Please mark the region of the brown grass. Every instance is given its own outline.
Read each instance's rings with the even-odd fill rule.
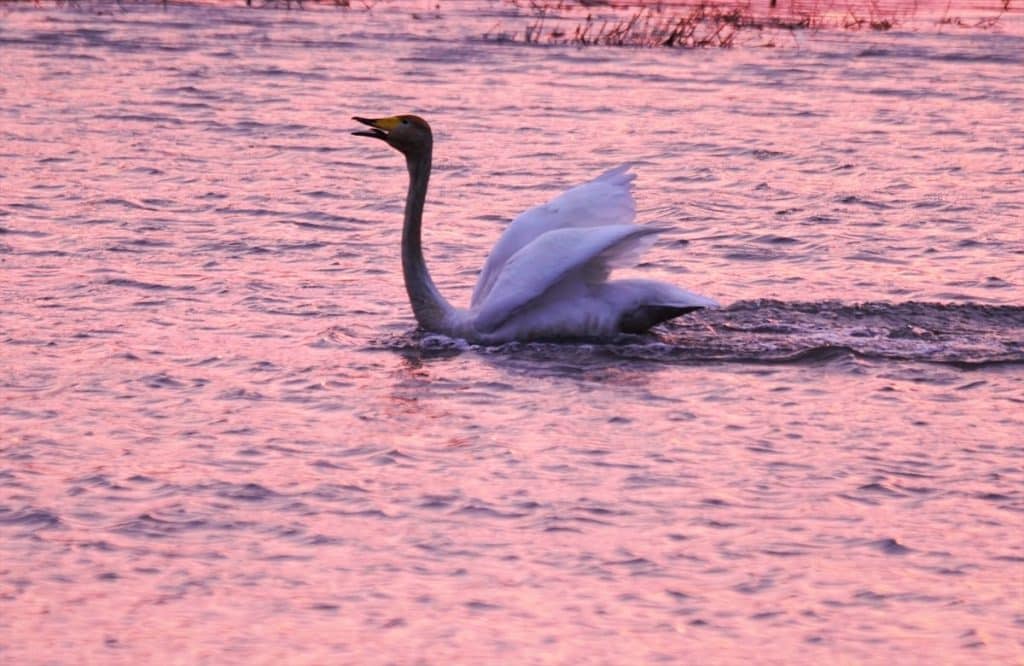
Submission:
[[[522,29],[510,31],[499,25],[484,35],[484,39],[525,43],[593,46],[692,48],[722,48],[734,46],[741,35],[755,36],[767,32],[806,30],[887,31],[900,26],[919,10],[916,1],[882,4],[882,0],[625,0],[505,0],[521,10],[525,24]],[[1003,13],[1010,11],[1011,0],[992,0],[995,16],[971,22],[970,27],[991,28]],[[969,25],[956,18],[948,18],[948,9],[940,24]]]
[[[517,9],[522,23],[511,29],[500,22],[482,36],[485,40],[535,44],[653,48],[726,48],[734,46],[741,37],[768,37],[760,42],[768,46],[774,45],[770,33],[807,30],[886,31],[901,26],[918,11],[917,0],[502,0]],[[395,0],[0,0],[0,5],[19,3],[83,6],[110,4],[117,6],[136,4],[217,4],[255,8],[304,9],[308,7],[332,7],[347,11],[371,11],[376,7],[391,4]],[[945,11],[937,21],[938,25],[987,29],[996,26],[1004,13],[1020,12],[1018,0],[981,0],[991,3],[992,14],[968,19],[952,14],[953,0],[947,0]],[[438,15],[458,0],[423,0],[423,7]]]

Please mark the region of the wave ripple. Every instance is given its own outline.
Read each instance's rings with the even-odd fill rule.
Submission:
[[[670,326],[665,337],[672,347],[672,356],[704,360],[791,362],[829,360],[838,355],[852,354],[860,357],[953,364],[971,366],[999,363],[1024,363],[1024,307],[911,302],[901,303],[875,302],[848,304],[834,301],[788,302],[774,300],[739,301],[727,308],[680,320]]]
[[[639,336],[627,335],[609,343],[559,343],[547,342],[511,343],[487,348],[422,331],[377,343],[384,348],[433,356],[448,356],[471,350],[496,355],[525,351],[538,356],[610,356],[619,358],[657,361],[771,363],[816,363],[855,358],[948,364],[967,369],[996,364],[1024,364],[1024,307],[966,304],[869,302],[849,305],[836,301],[796,302],[763,299],[740,301],[726,308],[695,313],[664,325],[655,333]]]

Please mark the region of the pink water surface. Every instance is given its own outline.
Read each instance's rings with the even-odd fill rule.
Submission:
[[[1024,657],[1024,236],[1024,91],[1019,84],[1024,38],[1019,12],[989,30],[918,22],[893,31],[780,33],[728,50],[690,51],[529,46],[483,38],[496,24],[514,32],[531,16],[500,2],[442,3],[441,13],[412,2],[382,4],[372,10],[259,11],[228,7],[1,7],[0,39],[0,663],[574,664],[1015,663]],[[634,271],[717,297],[725,307],[616,344],[535,344],[486,349],[415,331],[397,263],[405,174],[401,158],[383,145],[350,136],[351,118],[408,111],[428,117],[438,140],[424,230],[428,261],[444,294],[464,305],[489,247],[511,216],[617,163],[634,162],[640,222],[675,226]]]

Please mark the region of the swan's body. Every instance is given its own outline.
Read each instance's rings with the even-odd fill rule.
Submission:
[[[431,167],[432,137],[428,123],[415,116],[399,116],[375,120],[355,118],[374,129],[355,133],[382,139],[405,155],[410,176],[402,241],[402,261],[406,287],[416,319],[422,328],[479,343],[498,343],[516,340],[583,338],[609,338],[624,333],[641,333],[654,325],[693,310],[717,306],[714,301],[661,282],[638,279],[607,281],[612,268],[631,264],[655,241],[659,228],[634,225],[635,205],[632,197],[629,165],[620,166],[541,205],[525,211],[509,225],[490,253],[475,287],[469,309],[455,309],[441,296],[427,271],[421,245],[422,214]]]

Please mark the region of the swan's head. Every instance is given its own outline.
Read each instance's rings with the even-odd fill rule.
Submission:
[[[421,118],[414,115],[401,115],[378,119],[371,119],[355,117],[353,119],[370,127],[372,129],[353,132],[356,136],[366,136],[383,140],[399,151],[407,155],[424,151],[432,142],[432,136],[430,126]]]

